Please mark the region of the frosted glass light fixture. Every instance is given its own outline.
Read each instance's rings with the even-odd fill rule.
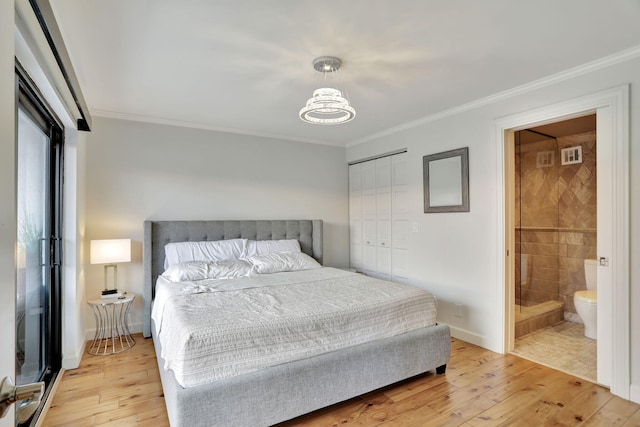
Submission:
[[[131,262],[131,239],[109,239],[105,240],[90,240],[90,264],[105,264],[104,269],[104,286],[103,295],[110,293],[117,292],[117,263]],[[110,289],[108,285],[108,269],[113,268],[113,288]]]
[[[307,123],[325,125],[329,125],[345,123],[354,119],[356,114],[355,109],[350,106],[349,102],[340,90],[328,87],[322,87],[314,91],[312,96],[306,103],[299,113],[300,118]],[[313,63],[314,69],[322,74],[323,80],[326,82],[330,76],[335,77],[337,71],[341,65],[341,60],[335,57],[325,56],[314,59]]]

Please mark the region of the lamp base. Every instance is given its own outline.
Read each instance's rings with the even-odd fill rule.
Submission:
[[[116,289],[106,289],[102,291],[102,295],[106,295],[113,294],[117,293],[119,291]]]

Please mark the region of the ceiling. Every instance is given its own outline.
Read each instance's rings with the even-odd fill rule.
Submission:
[[[93,115],[173,124],[341,146],[364,141],[388,130],[637,46],[640,42],[640,0],[547,0],[525,1],[501,0],[331,0],[321,1],[299,0],[50,0],[89,109]],[[358,115],[352,122],[334,126],[321,126],[302,123],[297,114],[316,87],[318,74],[311,65],[314,58],[325,55],[337,56],[344,61],[338,77]]]

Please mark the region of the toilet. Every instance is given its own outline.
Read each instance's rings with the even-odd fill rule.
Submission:
[[[584,335],[589,338],[593,339],[597,339],[597,260],[593,259],[584,259],[584,270],[587,289],[575,292],[574,297],[574,304],[577,312],[584,324]]]

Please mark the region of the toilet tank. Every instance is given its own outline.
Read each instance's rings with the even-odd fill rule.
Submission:
[[[584,259],[584,269],[586,284],[588,290],[597,290],[597,260],[593,259]]]

